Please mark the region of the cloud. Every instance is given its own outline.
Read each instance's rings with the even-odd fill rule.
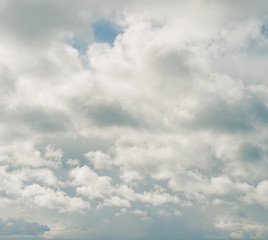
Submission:
[[[61,184],[60,182],[52,171],[48,169],[35,169],[25,168],[14,170],[7,169],[7,167],[1,167],[0,173],[3,184],[1,188],[1,198],[3,205],[2,207],[7,206],[12,206],[15,208],[21,209],[22,213],[27,208],[33,209],[37,208],[52,209],[56,210],[60,212],[78,212],[82,213],[86,210],[90,208],[90,204],[81,198],[77,197],[72,197],[68,196],[65,192],[60,190],[56,190]]]
[[[29,185],[23,190],[22,195],[22,197],[29,200],[29,204],[30,203],[34,204],[37,207],[44,207],[50,209],[55,209],[61,212],[76,212],[74,211],[82,212],[86,209],[90,208],[90,207],[89,203],[85,202],[83,199],[74,197],[72,198],[68,196],[64,192],[60,191],[55,191],[51,189],[43,187],[40,186],[36,184],[31,184],[33,185]]]
[[[254,238],[262,238],[264,233],[267,234],[265,230],[266,226],[262,224],[254,222],[251,222],[244,218],[239,218],[228,216],[219,216],[215,223],[216,227],[217,227],[226,231],[230,231],[231,232],[230,236],[235,239],[240,239],[249,238],[253,239]]]
[[[250,192],[246,195],[244,199],[248,204],[252,204],[257,203],[264,207],[264,208],[268,208],[267,202],[268,194],[267,190],[266,189],[268,182],[267,180],[263,180],[265,181],[260,182],[254,190]]]
[[[112,179],[110,177],[104,176],[99,176],[94,172],[87,166],[84,166],[80,168],[78,167],[70,171],[70,177],[73,178],[73,184],[77,186],[78,186],[76,190],[78,194],[85,196],[90,199],[99,198],[104,198],[104,196],[110,193],[111,189],[111,183]]]
[[[111,158],[110,160],[110,156],[106,154],[99,151],[91,151],[86,154],[85,155],[85,156],[88,160],[90,162],[93,164],[94,168],[98,170],[107,169],[107,170],[112,169],[113,163]]]
[[[1,219],[0,222],[0,235],[4,236],[21,235],[38,236],[42,235],[46,232],[50,230],[48,226],[39,224],[35,222],[29,222],[25,221],[22,219],[4,219],[6,220]]]
[[[99,105],[95,103],[93,107],[89,106],[89,116],[93,119],[96,124],[104,127],[107,126],[118,126],[116,125],[122,126],[126,126],[135,127],[139,125],[138,121],[126,110],[122,108],[120,104],[116,103],[100,103]]]
[[[116,196],[114,196],[110,199],[106,199],[103,204],[103,206],[113,206],[120,207],[129,208],[131,205],[129,201],[124,199],[122,199]]]
[[[0,150],[1,152],[1,163],[6,165],[7,164],[18,167],[20,166],[39,167],[44,167],[44,166],[53,168],[57,168],[61,166],[62,162],[62,154],[63,154],[61,150],[56,148],[52,145],[47,145],[43,151],[35,149],[31,142],[20,142],[14,143],[10,145],[2,145]]]
[[[141,209],[135,209],[137,210],[133,210],[132,213],[135,215],[140,216],[143,217],[141,216],[146,216],[147,214],[147,212],[145,211],[139,210]]]
[[[28,109],[22,110],[21,108],[21,112],[16,113],[15,116],[12,116],[12,119],[20,119],[20,121],[25,121],[25,125],[28,125],[30,129],[31,128],[36,131],[51,132],[55,132],[62,131],[66,130],[68,125],[69,119],[58,111],[47,112],[46,110],[43,110],[39,108],[37,109]]]
[[[125,239],[130,236],[134,239],[231,239],[267,238],[266,226],[263,222],[267,221],[267,149],[268,89],[266,81],[267,71],[267,37],[266,31],[268,6],[265,1],[173,1],[124,1],[120,0],[106,1],[75,1],[11,0],[0,2],[0,24],[1,28],[0,53],[0,176],[1,180],[0,195],[1,227],[8,238],[21,238],[25,235],[61,239]],[[13,226],[18,225],[16,237]]]
[[[139,193],[132,191],[134,190],[126,186],[122,186],[117,190],[119,195],[125,198],[130,201],[137,202],[141,202],[151,204],[154,206],[160,206],[167,203],[173,203],[177,204],[180,203],[182,204],[179,198],[177,197],[164,192],[160,192],[156,190],[157,191]]]
[[[78,28],[83,22],[78,14],[79,10],[79,4],[74,4],[70,1],[56,3],[52,1],[45,1],[41,0],[35,1],[29,0],[22,2],[14,0],[15,1],[5,1],[1,8],[1,17],[2,27],[5,32],[25,43],[30,42],[33,44],[37,40],[39,43],[43,41],[48,41],[54,35],[60,34],[61,31],[65,32],[71,29]]]

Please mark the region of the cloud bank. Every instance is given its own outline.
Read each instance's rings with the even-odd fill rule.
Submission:
[[[209,0],[187,1],[149,1],[97,1],[5,0],[0,3],[0,175],[1,182],[0,191],[0,238],[11,239],[106,239],[187,239],[191,240],[214,239],[267,239],[268,183],[268,126],[268,86],[267,82],[268,38],[268,4],[263,0],[213,1]]]

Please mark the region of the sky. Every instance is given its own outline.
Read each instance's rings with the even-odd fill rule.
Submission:
[[[268,2],[263,0],[77,0],[0,0],[0,225],[0,239],[7,240],[180,240],[193,240],[268,239],[268,46]]]

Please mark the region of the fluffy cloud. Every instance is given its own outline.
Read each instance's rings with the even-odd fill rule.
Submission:
[[[57,168],[61,166],[62,153],[60,149],[56,149],[51,145],[47,145],[42,155],[41,151],[36,150],[32,144],[28,142],[21,142],[8,145],[3,145],[0,150],[1,154],[1,163],[4,165],[9,164],[9,165],[18,167],[20,166],[39,167],[44,166],[53,168]]]
[[[250,221],[247,219],[239,217],[225,216],[219,216],[215,222],[215,226],[220,229],[222,229],[229,232],[231,237],[235,239],[242,239],[246,238],[253,239],[261,239],[265,236],[267,236],[266,226],[263,224],[256,222]]]
[[[0,56],[0,175],[2,182],[0,189],[0,209],[3,214],[0,230],[6,235],[15,236],[13,225],[19,225],[17,235],[32,235],[63,239],[107,239],[124,239],[131,235],[135,239],[178,239],[250,239],[267,239],[266,225],[262,223],[267,221],[267,157],[268,87],[266,82],[267,70],[267,16],[268,4],[264,1],[183,1],[131,1],[77,1],[11,0],[0,2]],[[129,225],[120,236],[122,224]],[[164,235],[158,234],[158,230],[163,230]],[[138,217],[146,220],[141,224]]]
[[[73,178],[73,184],[78,186],[76,190],[78,194],[80,194],[86,196],[90,199],[99,198],[104,198],[104,196],[110,193],[111,189],[111,178],[106,176],[99,176],[88,167],[86,166],[81,167],[83,168],[77,168],[73,169],[70,173],[71,178]]]

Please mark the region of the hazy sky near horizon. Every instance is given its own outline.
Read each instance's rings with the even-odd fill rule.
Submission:
[[[268,14],[268,2],[264,0],[100,0],[0,0],[0,218],[0,239],[24,240],[28,239],[41,240],[47,239],[62,240],[191,240],[268,239]]]

